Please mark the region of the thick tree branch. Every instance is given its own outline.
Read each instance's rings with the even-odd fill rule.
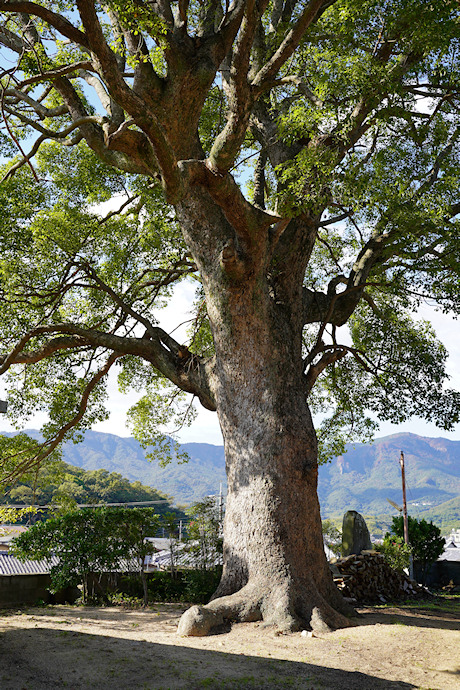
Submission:
[[[319,376],[329,365],[338,361],[346,356],[349,349],[338,346],[325,352],[316,364],[311,364],[305,375],[305,386],[307,395],[310,393],[315,383]]]
[[[195,394],[206,409],[215,410],[215,404],[212,389],[212,361],[202,359],[190,353],[160,328],[154,326],[144,338],[124,337],[87,328],[71,323],[39,326],[25,334],[9,354],[0,357],[0,375],[14,364],[32,364],[47,358],[58,350],[86,347],[101,348],[113,351],[119,356],[131,354],[140,357],[151,363],[158,371],[184,391]],[[27,350],[28,343],[36,338],[58,333],[67,334],[67,338],[52,338],[35,349]]]
[[[217,173],[201,161],[181,161],[179,165],[183,176],[183,186],[203,185],[222,210],[240,239],[247,243],[248,248],[257,242],[260,247],[259,239],[266,233],[268,228],[282,220],[281,216],[270,211],[259,208],[252,204],[246,199],[230,172],[224,175]]]
[[[23,39],[7,29],[6,27],[0,25],[0,43],[14,52],[20,54],[26,49],[26,44]]]
[[[119,69],[116,56],[106,42],[97,14],[93,0],[77,0],[77,5],[97,70],[103,77],[109,93],[120,106],[125,109],[147,136],[153,148],[167,196],[173,198],[180,186],[180,178],[174,153],[171,145],[166,136],[164,129],[158,120],[156,113],[146,109],[146,101],[127,85]]]
[[[89,47],[85,34],[75,27],[63,16],[55,13],[43,6],[30,2],[12,1],[10,2],[0,2],[0,12],[15,13],[23,13],[39,17],[48,23],[64,36],[73,42],[87,48]]]
[[[98,384],[108,373],[114,362],[118,359],[119,355],[113,353],[108,358],[104,366],[95,373],[86,386],[82,394],[78,407],[78,411],[70,421],[66,424],[51,438],[46,441],[41,445],[38,453],[32,458],[28,458],[15,467],[11,473],[6,475],[3,479],[3,483],[7,484],[11,483],[21,476],[27,471],[34,467],[39,467],[44,460],[57,448],[64,439],[67,433],[77,426],[83,418],[87,408],[90,396]]]
[[[223,130],[217,137],[209,155],[209,165],[218,172],[225,172],[231,168],[237,156],[246,133],[252,107],[252,91],[248,81],[248,77],[250,66],[251,50],[260,17],[268,4],[267,0],[256,5],[255,0],[249,0],[234,49],[230,67],[227,85],[228,107],[227,121]]]
[[[319,17],[321,9],[326,5],[330,7],[331,3],[324,0],[310,0],[293,28],[288,32],[277,51],[264,66],[255,76],[252,81],[252,85],[256,96],[260,95],[290,57],[298,46],[308,27]]]

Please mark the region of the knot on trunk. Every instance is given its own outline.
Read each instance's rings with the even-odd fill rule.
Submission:
[[[220,255],[220,264],[223,270],[230,276],[235,279],[240,279],[244,277],[246,268],[245,263],[237,246],[234,239],[230,238],[224,245]]]

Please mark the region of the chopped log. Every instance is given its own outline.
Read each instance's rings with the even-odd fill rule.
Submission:
[[[334,582],[344,597],[355,600],[360,603],[382,603],[404,599],[410,596],[415,597],[426,596],[428,591],[409,578],[406,574],[392,569],[385,560],[383,555],[375,551],[367,550],[358,555],[353,554],[335,561],[334,565],[339,574],[334,576]]]

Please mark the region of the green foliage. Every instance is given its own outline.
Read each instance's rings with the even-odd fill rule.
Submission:
[[[320,319],[305,332],[305,355],[314,354],[310,364],[316,367],[323,354],[345,353],[322,373],[309,397],[313,409],[323,420],[318,434],[321,462],[344,451],[346,443],[370,440],[377,427],[371,416],[398,423],[416,414],[449,430],[459,420],[460,396],[446,387],[446,351],[428,326],[410,316],[426,298],[444,310],[458,313],[460,302],[457,202],[460,183],[459,84],[459,6],[455,0],[340,0],[325,4],[303,33],[295,50],[259,92],[238,93],[280,49],[305,4],[294,3],[276,24],[277,3],[268,3],[248,57],[248,74],[237,75],[247,62],[233,46],[213,74],[212,63],[221,38],[211,39],[209,53],[189,62],[182,50],[199,51],[222,21],[220,4],[192,3],[176,7],[183,35],[179,42],[168,17],[147,2],[111,0],[106,6],[94,3],[108,51],[120,66],[120,85],[98,84],[113,100],[102,117],[104,97],[94,106],[83,71],[65,73],[81,113],[95,117],[81,132],[95,149],[62,133],[72,120],[57,85],[42,93],[38,81],[22,99],[8,93],[10,71],[2,77],[11,132],[18,141],[36,139],[45,127],[57,140],[42,144],[34,160],[38,184],[25,166],[3,181],[0,193],[0,332],[2,353],[11,350],[39,324],[67,324],[125,338],[144,333],[147,321],[153,327],[174,286],[189,275],[200,278],[184,237],[157,181],[158,173],[150,145],[130,145],[149,129],[141,117],[120,124],[136,68],[135,98],[145,98],[146,118],[165,135],[174,165],[184,156],[205,160],[227,135],[235,152],[229,168],[243,189],[257,151],[266,155],[265,204],[290,218],[309,218],[314,229],[314,247],[305,238],[288,249],[306,248],[305,288],[328,295],[345,291],[363,298],[349,320],[350,336],[341,347],[336,326],[324,330]],[[14,366],[6,373],[11,421],[22,423],[38,411],[49,411],[44,441],[58,441],[59,430],[69,424],[65,437],[79,439],[81,431],[107,416],[106,375],[95,381],[114,346],[81,345],[75,344],[25,368]],[[148,357],[128,354],[117,359],[120,387],[143,392],[129,414],[131,428],[144,447],[154,446],[154,458],[166,462],[178,454],[163,434],[166,423],[178,428],[194,419],[190,401],[153,369]],[[17,82],[86,58],[88,49],[70,40],[62,41],[44,19],[33,18],[34,26],[42,40],[20,52]],[[207,357],[215,352],[202,299],[198,299],[190,337],[190,352]],[[284,299],[277,287],[278,248],[273,246],[265,278],[278,308]],[[104,216],[94,206],[124,193],[132,199],[123,212]],[[21,348],[26,359],[50,342],[50,332],[36,332]],[[72,3],[62,0],[46,4],[76,28],[79,20]],[[372,269],[359,286],[353,284],[367,253],[380,247]],[[18,18],[6,7],[1,14],[6,37],[18,31]],[[1,135],[0,144],[7,161],[4,172],[16,163],[14,146]],[[175,142],[170,109],[178,103],[173,120],[180,125],[181,143]],[[30,467],[44,460],[29,448]],[[17,475],[29,468],[17,462]],[[31,97],[40,99],[35,112]]]
[[[324,543],[331,549],[336,556],[340,556],[341,549],[342,543],[342,535],[341,531],[331,519],[327,519],[322,521],[322,531]]]
[[[157,309],[164,307],[173,286],[187,275],[187,266],[177,270],[183,260],[184,246],[177,225],[169,219],[166,205],[158,189],[152,189],[103,164],[98,157],[83,144],[68,151],[54,142],[41,147],[38,170],[50,182],[37,184],[22,170],[1,185],[0,244],[0,279],[2,310],[0,320],[2,351],[6,351],[42,321],[52,324],[73,322],[84,328],[124,331],[124,310],[131,309],[141,317],[148,315],[153,306]],[[48,410],[49,421],[42,430],[45,440],[51,442],[69,421],[74,420],[65,438],[81,439],[80,431],[107,417],[105,377],[94,386],[81,414],[81,399],[104,359],[105,348],[90,351],[76,347],[63,356],[40,360],[22,374],[21,368],[13,367],[2,377],[9,389],[9,418],[13,424],[23,423],[38,411]],[[193,420],[193,409],[182,394],[142,360],[127,356],[118,360],[120,389],[142,390],[144,396],[132,409],[129,416],[133,430],[145,447],[152,445],[156,460],[167,461],[172,457],[170,443],[159,428],[171,424],[173,429]],[[96,206],[121,193],[130,195],[137,201],[124,212],[102,219]],[[31,352],[45,343],[50,336],[46,333],[29,338],[23,352]],[[123,307],[116,306],[113,298],[123,300]],[[31,449],[27,456],[33,462]]]
[[[214,497],[207,497],[203,501],[197,502],[188,510],[191,520],[187,526],[187,532],[188,542],[187,549],[195,558],[196,562],[201,570],[206,571],[214,569],[216,558],[222,551],[222,526],[219,513],[219,508]]]
[[[372,360],[367,356],[370,372],[361,374],[359,381],[359,393],[364,405],[378,413],[380,419],[400,423],[417,413],[449,430],[458,422],[460,411],[460,393],[444,388],[447,350],[437,338],[431,325],[425,321],[415,322],[405,310],[402,304],[394,296],[379,304],[379,315],[365,307],[359,308],[350,321],[350,330],[354,345],[360,352],[372,353]]]
[[[179,601],[200,604],[207,603],[218,586],[222,570],[220,566],[212,570],[178,570],[173,579],[169,572],[160,571],[147,573],[147,581],[149,602],[170,602]],[[118,586],[118,592],[109,599],[114,603],[123,603],[127,605],[134,601],[139,601],[142,594],[139,579],[131,576],[123,576],[120,580]]]
[[[0,535],[8,534],[8,529],[4,525],[9,525],[21,522],[26,518],[36,514],[37,508],[32,506],[28,506],[24,508],[14,508],[6,506],[0,506],[0,523],[4,523],[0,527]]]
[[[5,436],[0,434],[0,455],[1,459],[0,468],[0,487],[4,488],[13,486],[15,478],[19,472],[30,492],[22,492],[23,495],[27,495],[27,501],[17,500],[18,503],[25,502],[30,502],[30,497],[33,497],[33,490],[37,485],[37,479],[39,471],[39,461],[41,445],[37,440],[24,433],[20,433],[11,437]],[[55,449],[48,457],[48,468],[55,467],[60,460],[61,454],[59,449]]]
[[[414,560],[421,565],[424,580],[430,567],[444,551],[445,542],[441,535],[440,528],[424,519],[418,519],[408,516],[408,530],[409,542],[412,552]],[[403,516],[393,517],[391,533],[399,537],[403,537],[404,531]]]
[[[108,573],[118,570],[120,559],[135,559],[139,564],[140,571],[145,556],[152,551],[152,547],[144,541],[146,536],[154,536],[159,524],[159,518],[152,509],[97,508],[77,510],[36,524],[13,540],[12,551],[18,558],[39,560],[49,558],[54,554],[58,557],[59,563],[50,569],[53,591],[83,582],[83,597],[86,602],[88,597],[103,593],[101,587],[96,593],[93,587],[98,587],[99,580],[103,573]]]
[[[446,373],[447,349],[438,339],[431,325],[426,321],[416,321],[407,309],[407,302],[404,298],[384,293],[374,295],[373,309],[364,301],[348,320],[351,339],[350,356],[334,364],[324,372],[320,386],[312,391],[310,400],[313,411],[324,417],[318,429],[319,453],[320,462],[325,462],[344,453],[346,443],[371,442],[379,424],[368,415],[373,413],[379,420],[400,424],[416,415],[447,429],[452,429],[460,418],[460,392],[446,387]]]
[[[412,551],[411,547],[405,544],[403,537],[392,535],[387,533],[384,538],[382,544],[375,545],[375,549],[379,552],[383,554],[386,561],[392,568],[401,572],[405,569],[409,568],[410,556]]]
[[[29,478],[25,475],[22,481],[9,490],[8,494],[0,498],[0,503],[6,502],[13,503],[26,503],[35,502],[37,506],[53,504],[63,507],[78,503],[116,503],[127,502],[160,501],[164,499],[164,505],[159,504],[156,511],[160,514],[171,509],[166,495],[148,486],[144,486],[138,481],[131,482],[115,471],[111,473],[103,469],[87,471],[61,461],[52,462],[48,461],[40,468],[38,472]]]

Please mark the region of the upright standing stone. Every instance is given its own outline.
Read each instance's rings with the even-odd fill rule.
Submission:
[[[369,532],[364,518],[357,511],[347,511],[344,516],[343,520],[342,535],[342,557],[354,554],[359,554],[364,550],[372,549]]]

